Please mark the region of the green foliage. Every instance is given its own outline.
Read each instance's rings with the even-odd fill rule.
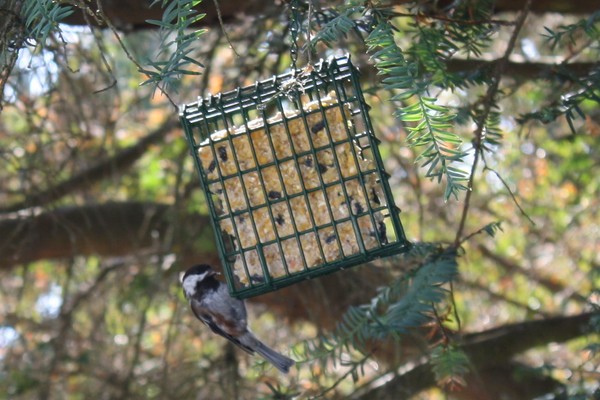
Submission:
[[[525,123],[531,120],[535,120],[545,123],[551,122],[564,115],[571,131],[574,135],[577,131],[574,122],[578,117],[585,119],[586,102],[588,108],[596,108],[600,102],[600,64],[598,63],[592,68],[586,76],[579,77],[568,72],[568,63],[558,66],[558,72],[555,76],[571,85],[571,89],[558,100],[536,111],[524,114],[519,119],[519,123]],[[544,26],[546,32],[544,36],[553,51],[560,46],[575,46],[577,36],[584,36],[587,41],[587,48],[594,49],[597,55],[600,48],[600,10],[588,17],[570,25],[561,25],[556,31]]]
[[[551,122],[563,115],[565,116],[570,129],[574,135],[578,132],[573,122],[579,117],[585,120],[584,102],[589,101],[593,103],[600,104],[600,64],[594,67],[587,76],[582,78],[572,78],[573,83],[579,86],[580,88],[565,95],[556,103],[545,107],[540,110],[522,115],[517,121],[523,124],[531,120],[536,120],[545,123]]]
[[[162,0],[161,5],[164,10],[162,20],[150,20],[146,22],[160,27],[160,42],[157,57],[166,56],[166,60],[152,61],[148,63],[151,69],[142,68],[141,71],[149,77],[142,84],[149,84],[171,86],[184,75],[199,75],[199,72],[188,69],[191,64],[200,67],[204,67],[201,63],[189,55],[193,50],[193,44],[207,31],[203,29],[193,30],[193,25],[203,18],[206,14],[199,14],[194,8],[200,4],[202,0]],[[160,0],[154,0],[152,6],[160,2]],[[175,37],[171,38],[174,32]]]
[[[441,252],[429,255],[416,271],[399,280],[393,285],[382,289],[377,297],[372,300],[371,306],[373,310],[384,309],[385,311],[376,317],[375,332],[383,332],[388,333],[405,332],[412,327],[417,327],[429,319],[432,305],[443,300],[447,293],[443,285],[453,280],[457,273],[457,254],[455,249],[449,248]]]
[[[318,43],[322,43],[329,47],[333,47],[335,43],[346,38],[351,31],[355,31],[360,38],[362,33],[370,31],[372,24],[372,17],[367,13],[368,9],[363,1],[350,0],[346,2],[338,7],[324,10],[317,13],[315,20],[316,24],[319,28],[317,32],[311,39],[310,46],[315,47]]]
[[[436,86],[446,89],[453,89],[457,87],[465,88],[469,85],[485,83],[484,79],[476,73],[471,76],[455,73],[448,71],[447,62],[450,58],[456,55],[467,58],[475,56],[480,57],[483,52],[491,43],[491,37],[497,30],[497,26],[489,22],[493,16],[494,1],[490,0],[480,0],[474,8],[470,2],[456,2],[453,7],[450,20],[443,19],[438,22],[435,18],[424,22],[417,18],[409,23],[410,33],[414,39],[405,51],[417,63],[431,86]]]
[[[256,399],[278,399],[276,400],[292,399],[296,398],[300,393],[294,391],[289,387],[282,387],[278,382],[276,386],[267,381],[265,383],[268,388],[271,392],[269,396],[259,397]]]
[[[482,136],[482,145],[484,150],[489,151],[493,151],[492,146],[500,146],[502,138],[502,134],[500,126],[500,113],[495,111],[490,111],[486,117],[483,125]],[[477,121],[481,119],[481,117],[477,111],[473,119],[473,120]]]
[[[501,222],[502,221],[499,221],[488,224],[481,229],[491,237],[495,237],[498,231],[502,231]]]
[[[462,41],[467,54],[473,53],[479,54],[481,47],[488,42],[491,29],[488,24],[461,30],[462,25],[456,23],[449,32],[433,25],[429,27],[416,26],[417,38],[416,44],[405,52],[397,44],[395,40],[394,27],[390,21],[396,14],[389,8],[367,8],[361,5],[350,4],[337,15],[324,24],[314,38],[313,43],[323,42],[330,46],[353,29],[363,28],[369,31],[366,43],[380,75],[386,75],[382,82],[383,88],[395,93],[391,100],[400,104],[395,115],[405,123],[410,133],[407,142],[412,146],[425,148],[417,160],[423,167],[427,167],[426,176],[441,182],[442,178],[446,179],[445,199],[452,197],[458,198],[459,192],[467,189],[465,183],[469,176],[459,165],[467,154],[461,149],[462,139],[451,130],[451,121],[456,117],[447,106],[436,104],[436,100],[428,94],[430,85],[453,87],[458,83],[466,80],[447,73],[444,61],[461,48],[453,40]],[[432,74],[425,76],[421,69]],[[484,13],[485,7],[478,13]]]
[[[314,46],[320,42],[322,42],[329,46],[334,42],[339,40],[344,37],[353,29],[357,27],[355,20],[350,18],[351,14],[364,9],[364,7],[356,6],[358,7],[351,7],[344,10],[332,18],[326,23],[321,28],[311,41],[311,46]]]
[[[27,29],[28,37],[34,39],[39,45],[43,45],[51,33],[60,31],[59,23],[65,18],[73,13],[72,6],[64,4],[60,2],[52,0],[26,0],[22,12],[25,17],[25,25]]]
[[[445,199],[458,196],[458,192],[468,188],[463,184],[468,178],[468,174],[455,164],[460,163],[467,154],[459,149],[462,141],[458,135],[450,131],[452,119],[455,117],[446,106],[436,104],[436,99],[426,95],[427,91],[427,82],[419,78],[417,63],[412,62],[405,57],[404,53],[395,42],[391,24],[386,19],[379,19],[377,24],[367,39],[370,54],[380,74],[388,75],[382,81],[385,89],[398,92],[391,99],[402,104],[412,103],[399,108],[396,114],[406,125],[410,133],[407,139],[408,143],[414,147],[424,146],[425,150],[420,154],[416,161],[421,163],[422,167],[428,167],[426,176],[441,182],[442,176],[446,178]]]
[[[446,61],[459,50],[458,46],[451,40],[447,32],[438,28],[436,25],[422,26],[417,24],[413,26],[418,31],[417,38],[417,42],[407,50],[407,51],[424,70],[431,74],[431,83],[443,87],[453,86],[454,82],[461,81],[458,79],[447,72]]]
[[[399,335],[426,322],[431,316],[433,305],[445,299],[447,292],[443,285],[453,280],[457,273],[457,252],[453,249],[440,250],[427,244],[413,246],[407,257],[417,256],[424,261],[412,272],[396,280],[388,286],[381,288],[376,296],[369,303],[348,309],[331,335],[323,336],[313,341],[309,341],[304,344],[304,356],[308,362],[317,359],[325,366],[328,360],[335,364],[341,360],[344,352],[357,351],[364,354],[366,341],[373,339],[381,339],[391,336],[398,339]],[[363,365],[366,360],[362,359],[357,363],[345,362],[355,368]]]
[[[442,28],[448,34],[443,36],[446,40],[450,41],[468,57],[473,56],[481,56],[483,49],[487,48],[491,42],[491,35],[497,31],[497,26],[490,22],[494,15],[495,0],[479,0],[475,8],[470,1],[456,2],[452,15],[452,21]],[[471,23],[476,20],[479,23]]]
[[[431,362],[436,381],[442,386],[451,389],[458,387],[467,386],[464,377],[470,370],[469,360],[466,354],[461,350],[451,345],[439,345],[431,351]]]
[[[587,18],[581,20],[573,24],[559,26],[558,30],[553,30],[545,26],[544,28],[546,32],[543,36],[550,42],[551,49],[554,50],[562,43],[566,41],[570,45],[576,44],[576,36],[583,33],[590,38],[596,40],[600,39],[600,31],[596,23],[600,20],[600,11],[597,11]]]
[[[13,396],[21,396],[35,388],[39,388],[40,384],[40,381],[34,377],[33,368],[32,366],[28,366],[25,370],[13,370],[8,373],[6,382],[10,382],[10,386],[0,382],[0,388],[4,393],[9,393]]]

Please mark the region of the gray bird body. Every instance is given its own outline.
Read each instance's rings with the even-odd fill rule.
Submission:
[[[208,265],[199,265],[191,268],[186,272],[182,280],[184,292],[196,317],[206,324],[212,331],[224,337],[245,351],[251,354],[258,353],[283,373],[287,373],[295,361],[280,354],[267,346],[258,339],[254,335],[247,327],[247,314],[244,302],[230,296],[226,285],[214,278],[215,273]]]

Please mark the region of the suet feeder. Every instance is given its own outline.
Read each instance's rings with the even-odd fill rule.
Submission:
[[[409,246],[396,208],[368,113],[368,108],[360,88],[358,71],[346,55],[320,62],[310,69],[296,70],[235,90],[204,98],[181,107],[180,116],[206,197],[211,222],[215,231],[217,246],[231,294],[243,298],[266,293],[297,282],[405,251]]]

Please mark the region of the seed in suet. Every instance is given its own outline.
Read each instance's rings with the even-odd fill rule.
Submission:
[[[211,173],[215,170],[216,166],[216,160],[213,159],[210,163],[208,167],[208,172]]]
[[[321,120],[313,125],[311,128],[311,132],[314,134],[315,134],[324,129],[325,125],[325,121],[323,120]]]
[[[374,187],[371,188],[371,193],[373,202],[379,205],[381,204],[380,200],[378,196]]]
[[[268,196],[271,199],[280,199],[282,197],[281,192],[276,191],[272,190],[273,191],[269,191]]]
[[[386,234],[386,227],[384,223],[385,222],[379,221],[378,224],[378,228],[379,238],[383,245],[388,243],[388,240]]]
[[[222,146],[217,148],[218,153],[220,158],[223,162],[226,162],[228,160],[227,151],[225,147],[226,146]]]
[[[275,221],[278,225],[282,226],[283,225],[285,221],[282,215],[280,214],[278,214],[275,219]]]
[[[364,212],[364,210],[360,202],[355,202],[354,201],[353,206],[354,204],[355,214],[360,214]]]
[[[368,250],[388,243],[379,204],[385,200],[380,193],[380,186],[373,173],[373,162],[364,158],[373,152],[365,141],[351,141],[351,112],[342,106],[332,90],[327,98],[321,97],[304,106],[302,110],[285,110],[269,118],[264,114],[236,128],[229,124],[230,128],[213,133],[197,150],[203,168],[209,178],[210,190],[219,193],[218,200],[224,204],[218,215],[229,214],[232,218],[220,220],[220,229],[232,236],[229,250],[234,253],[234,271],[244,286],[259,283],[268,277],[276,278],[357,254],[363,249]],[[267,264],[267,270],[260,264],[263,259]],[[365,215],[375,207],[374,214]],[[275,243],[277,238],[289,238]]]

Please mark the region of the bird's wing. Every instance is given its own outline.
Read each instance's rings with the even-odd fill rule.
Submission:
[[[197,318],[204,323],[215,333],[225,338],[233,343],[242,349],[250,354],[254,354],[254,349],[240,342],[241,341],[231,334],[225,331],[221,326],[227,326],[227,321],[215,321],[215,317],[209,313],[205,311],[202,307],[198,305],[193,301],[190,302],[192,311]]]

